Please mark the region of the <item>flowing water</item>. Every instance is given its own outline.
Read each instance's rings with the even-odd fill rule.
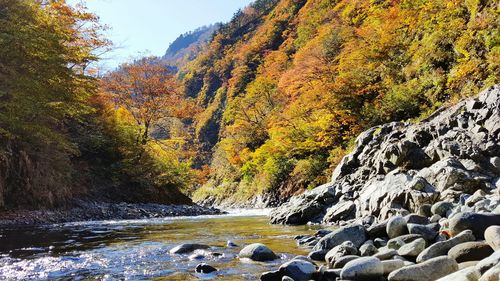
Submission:
[[[314,227],[270,225],[267,217],[261,212],[238,211],[228,215],[120,221],[87,222],[24,228],[0,229],[0,280],[212,280],[257,280],[262,272],[275,269],[282,263],[296,255],[307,253],[306,249],[298,247],[293,239],[295,235],[315,232]],[[228,239],[241,246],[257,242],[266,244],[281,256],[280,260],[265,263],[240,260],[237,255],[241,247],[233,248],[225,247]],[[209,252],[222,253],[221,257],[208,257],[202,260],[189,260],[189,254],[183,255],[170,254],[168,250],[181,243],[198,243],[210,245]],[[219,269],[216,273],[202,275],[193,271],[199,262],[205,262]]]

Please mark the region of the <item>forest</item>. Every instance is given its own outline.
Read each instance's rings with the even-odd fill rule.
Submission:
[[[274,202],[282,202],[291,196],[329,181],[332,170],[352,147],[355,137],[366,128],[393,121],[419,121],[442,105],[451,104],[499,82],[500,48],[498,3],[490,0],[258,0],[236,13],[228,23],[208,28],[212,34],[208,41],[196,45],[173,65],[163,58],[145,57],[124,64],[113,71],[102,73],[95,62],[113,46],[104,34],[106,27],[82,5],[73,8],[63,0],[2,0],[0,4],[0,209],[54,207],[70,204],[72,199],[84,197],[108,201],[179,203],[194,201],[215,204],[227,201],[242,205],[261,195]],[[188,47],[205,29],[182,35],[171,49],[175,53]]]

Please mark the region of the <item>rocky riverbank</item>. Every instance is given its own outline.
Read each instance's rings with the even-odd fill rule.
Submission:
[[[218,209],[204,207],[197,205],[168,205],[148,203],[133,204],[129,203],[108,203],[88,201],[77,201],[72,204],[70,208],[64,208],[45,210],[19,210],[0,213],[0,225],[38,225],[59,223],[83,221],[112,220],[140,219],[166,217],[181,216],[191,216],[220,214],[225,213]]]
[[[292,198],[289,202],[274,210],[271,215],[271,223],[296,224],[304,224],[308,222],[329,223],[337,223],[365,217],[372,217],[378,220],[384,220],[394,215],[404,215],[417,212],[421,206],[443,201],[453,204],[468,201],[463,210],[489,212],[498,211],[498,192],[500,185],[500,86],[496,85],[473,98],[464,100],[451,107],[440,109],[425,120],[416,124],[402,123],[390,123],[367,130],[357,138],[354,150],[341,161],[334,171],[331,182],[298,196]]]
[[[298,281],[365,280],[414,281],[438,280],[443,281],[500,281],[500,86],[496,85],[473,98],[467,99],[449,108],[442,108],[418,124],[391,123],[376,127],[362,133],[358,138],[353,152],[346,156],[334,171],[331,182],[299,196],[293,197],[289,202],[274,210],[270,215],[272,223],[293,224],[320,223],[331,226],[319,231],[314,235],[301,235],[296,237],[298,244],[309,249],[309,256],[298,256],[272,271],[261,274],[261,281],[274,281],[293,280]],[[269,248],[261,244],[252,244],[242,249],[238,257],[261,261],[274,260],[280,258]]]

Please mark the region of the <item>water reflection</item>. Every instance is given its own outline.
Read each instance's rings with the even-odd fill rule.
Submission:
[[[314,228],[307,226],[292,227],[273,225],[269,225],[265,216],[242,216],[227,215],[192,218],[95,222],[0,230],[0,280],[170,280],[200,280],[205,279],[228,280],[256,280],[262,271],[270,270],[295,255],[305,254],[307,250],[297,247],[294,240],[290,238],[297,234],[314,232]],[[227,239],[241,245],[257,242],[265,243],[283,258],[281,260],[267,263],[245,262],[239,260],[236,255],[241,248],[229,248],[225,247]],[[198,243],[211,245],[209,251],[221,253],[221,256],[209,256],[203,260],[190,260],[188,255],[170,255],[169,250],[180,243]],[[194,273],[195,265],[203,261],[220,269],[215,274],[199,275]]]

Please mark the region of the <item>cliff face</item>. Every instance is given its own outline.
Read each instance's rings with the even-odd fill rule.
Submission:
[[[439,201],[458,202],[475,202],[463,206],[477,212],[498,212],[500,183],[500,85],[496,85],[473,98],[466,99],[451,107],[440,109],[426,119],[416,124],[400,123],[394,122],[372,128],[359,135],[354,150],[341,161],[334,171],[331,182],[295,197],[271,213],[271,223],[304,224],[310,221],[329,223],[370,216],[374,216],[381,220],[395,214],[405,214],[418,211],[421,206]]]

